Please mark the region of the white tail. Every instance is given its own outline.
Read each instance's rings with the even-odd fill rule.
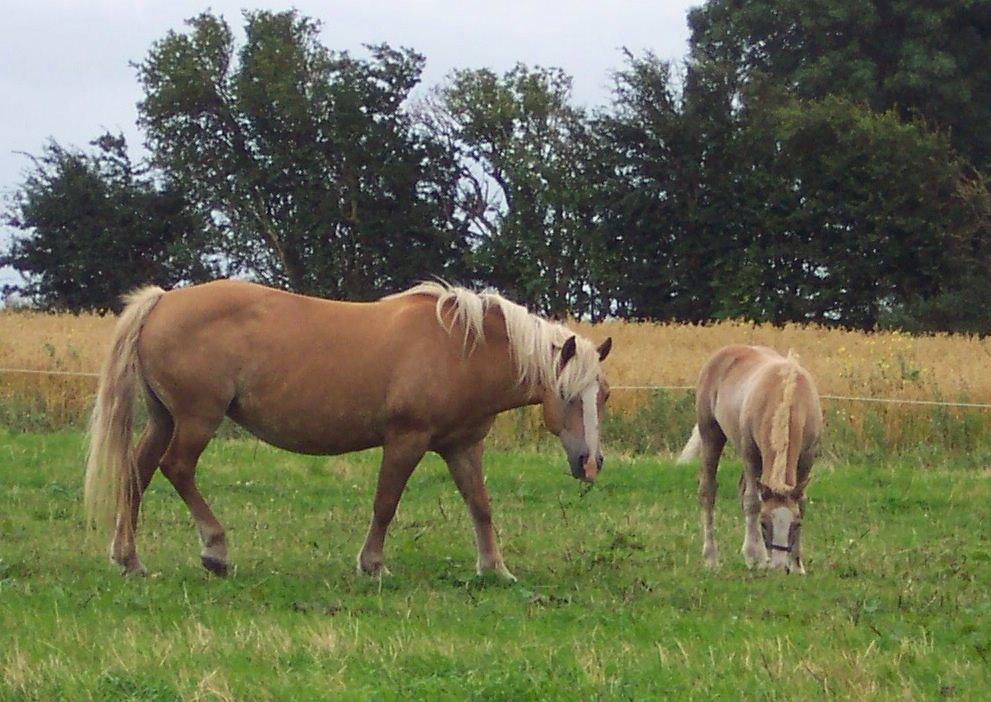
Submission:
[[[698,458],[701,447],[701,438],[698,425],[694,425],[693,429],[690,437],[677,460],[677,464],[684,464],[689,462]]]
[[[90,421],[90,441],[84,487],[84,501],[87,524],[91,527],[111,523],[117,508],[126,509],[130,498],[129,485],[135,474],[134,450],[132,444],[132,430],[135,384],[140,375],[137,343],[141,329],[147,316],[165,291],[158,287],[150,286],[135,291],[126,297],[126,305],[117,324],[111,349],[101,371],[96,402]]]

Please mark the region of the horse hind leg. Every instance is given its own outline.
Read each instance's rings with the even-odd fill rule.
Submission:
[[[718,566],[718,555],[713,533],[713,513],[717,487],[716,477],[719,461],[726,439],[717,426],[703,432],[700,426],[700,433],[698,485],[698,497],[701,513],[703,540],[702,556],[705,567],[714,568]]]
[[[148,421],[139,440],[135,453],[135,471],[129,474],[125,486],[126,494],[118,504],[115,533],[111,549],[111,560],[120,566],[124,574],[144,574],[145,570],[137,556],[136,549],[136,535],[141,499],[173,435],[174,423],[167,409],[156,398],[147,394]]]
[[[227,573],[227,550],[225,530],[216,518],[195,484],[195,472],[198,459],[220,424],[223,415],[215,417],[176,417],[175,433],[161,465],[162,471],[187,506],[194,520],[201,543],[201,563],[209,571],[223,578]]]

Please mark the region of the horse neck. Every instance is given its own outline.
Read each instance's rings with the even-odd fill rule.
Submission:
[[[482,398],[487,410],[494,414],[524,406],[542,403],[543,391],[539,388],[519,384],[516,365],[511,354],[504,324],[500,315],[493,315],[490,311],[485,318],[485,340],[476,347],[470,355],[468,360],[471,377],[475,379],[473,393]]]

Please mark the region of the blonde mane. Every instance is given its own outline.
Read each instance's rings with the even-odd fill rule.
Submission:
[[[477,343],[484,340],[484,316],[489,309],[499,309],[505,322],[510,354],[516,366],[518,383],[528,387],[553,388],[564,399],[571,400],[598,379],[599,361],[597,349],[592,342],[577,335],[562,325],[548,321],[531,313],[522,306],[507,300],[494,290],[487,289],[479,293],[460,287],[437,282],[423,282],[405,291],[382,298],[391,299],[414,295],[423,295],[436,297],[436,316],[439,324],[450,334],[458,324],[464,328],[463,346],[468,354]],[[558,376],[557,369],[561,346],[570,336],[576,336],[577,352]]]
[[[788,364],[780,371],[783,383],[781,400],[773,415],[771,425],[771,445],[775,455],[770,474],[765,483],[768,488],[779,495],[794,490],[797,477],[788,475],[788,456],[789,452],[791,415],[799,371],[799,357],[790,349],[787,357]]]

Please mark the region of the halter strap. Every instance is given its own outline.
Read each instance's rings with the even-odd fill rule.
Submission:
[[[789,553],[792,551],[792,547],[783,545],[775,544],[773,542],[765,545],[771,550],[783,551],[784,552]]]

